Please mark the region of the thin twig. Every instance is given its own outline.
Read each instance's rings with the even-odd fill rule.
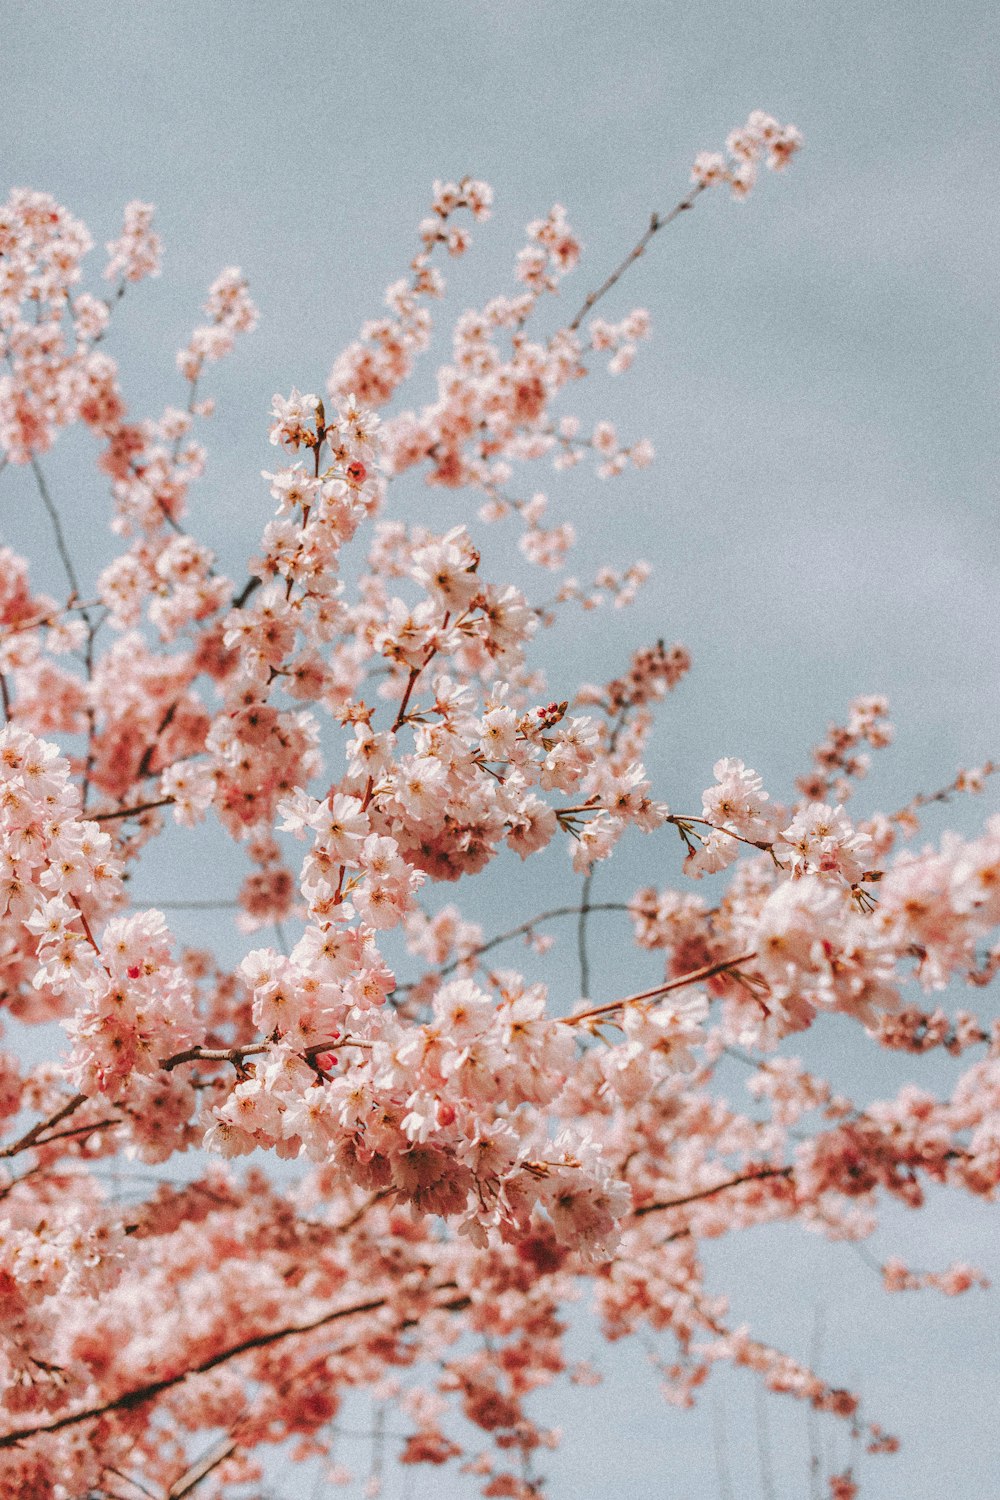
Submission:
[[[672,991],[724,973],[757,957],[756,951],[709,964],[645,991],[563,1018],[566,1024],[573,1025],[612,1013],[626,1006],[657,998]]]
[[[568,326],[568,331],[577,332],[584,318],[594,307],[617,283],[632,264],[641,257],[647,246],[656,234],[694,206],[696,200],[707,184],[702,182],[695,185],[689,193],[664,215],[653,213],[645,233],[620,264],[595,291],[589,293],[580,309]]]
[[[126,1474],[117,1468],[109,1465],[105,1468],[104,1472],[115,1476],[139,1491],[143,1495],[148,1497],[148,1500],[158,1500],[158,1497],[138,1480],[132,1476]]]
[[[931,793],[917,793],[908,804],[888,816],[890,822],[904,821],[917,810],[936,803],[948,803],[953,795],[958,792],[979,789],[968,784],[968,773],[961,771],[951,783]],[[977,771],[985,778],[1000,772],[1000,761],[987,760]]]
[[[34,1143],[36,1147],[45,1147],[58,1140],[97,1133],[124,1123],[123,1119],[119,1118],[106,1119],[69,1128],[37,1139]]]
[[[532,933],[534,928],[542,923],[562,917],[578,915],[581,909],[580,905],[567,905],[545,911],[499,934],[443,965],[425,977],[437,979],[445,978],[464,964],[478,958],[492,949],[516,938]],[[628,912],[631,908],[628,903],[605,902],[589,904],[588,912]],[[394,993],[405,993],[415,987],[416,981],[400,984]]]
[[[34,1145],[40,1136],[47,1130],[54,1127],[87,1101],[87,1095],[79,1093],[68,1101],[47,1118],[38,1122],[19,1138],[0,1149],[0,1158],[6,1159],[18,1154]]]
[[[688,1205],[748,1183],[777,1178],[793,1179],[794,1170],[791,1165],[779,1168],[768,1168],[740,1175],[715,1185],[675,1199],[657,1201],[639,1207],[633,1210],[633,1217],[638,1218],[654,1213]]]
[[[69,553],[59,514],[47,486],[44,475],[37,458],[33,455],[30,461],[43,504],[50,518],[55,538],[56,548],[68,579],[73,596],[79,596],[80,592],[79,584],[73,563]]]
[[[86,811],[90,792],[92,775],[95,763],[94,745],[97,723],[96,710],[92,694],[88,694],[85,710],[87,722],[87,734],[86,753],[81,788],[81,808]],[[84,656],[84,664],[88,683],[92,683],[94,667],[94,647],[96,634],[101,622],[95,623],[88,612],[84,611],[83,616],[87,631],[87,638]]]
[[[594,875],[593,868],[587,874],[583,882],[577,928],[577,945],[580,973],[580,996],[584,999],[590,998],[590,976],[587,943],[587,919],[591,910],[590,901]]]
[[[172,805],[175,799],[171,796],[165,798],[109,812],[94,814],[92,820],[97,822],[108,821],[121,818],[136,816],[145,812]]]

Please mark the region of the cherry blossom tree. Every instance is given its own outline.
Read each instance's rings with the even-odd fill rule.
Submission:
[[[38,591],[26,558],[0,551],[0,983],[9,1021],[0,1066],[3,1345],[0,1494],[37,1497],[230,1495],[259,1481],[269,1448],[329,1463],[338,1409],[352,1390],[371,1393],[405,1427],[398,1462],[461,1467],[472,1493],[523,1498],[542,1493],[541,1454],[557,1440],[532,1417],[531,1392],[562,1377],[586,1386],[598,1374],[568,1361],[565,1306],[585,1290],[608,1339],[655,1332],[664,1394],[685,1406],[724,1360],[851,1428],[872,1453],[896,1446],[850,1390],[730,1321],[725,1295],[706,1280],[701,1242],[782,1221],[843,1241],[865,1240],[889,1200],[917,1210],[930,1183],[990,1199],[1000,1181],[1000,1027],[932,998],[956,980],[984,988],[1000,965],[1000,819],[975,837],[915,849],[922,804],[981,789],[991,763],[894,812],[854,820],[846,804],[891,730],[882,698],[858,698],[827,734],[783,803],[741,759],[720,758],[699,808],[670,808],[643,767],[658,706],[689,673],[687,650],[660,641],[626,653],[613,681],[547,686],[532,655],[536,636],[570,613],[627,607],[649,574],[643,562],[581,583],[566,572],[574,525],[550,515],[528,467],[593,465],[609,481],[652,462],[650,445],[572,415],[573,384],[601,367],[623,374],[651,329],[641,308],[612,323],[596,310],[657,236],[713,189],[746,198],[762,167],[783,170],[802,144],[796,130],[756,111],[719,152],[698,155],[687,192],[551,334],[537,331],[582,249],[560,205],[529,226],[509,290],[457,317],[432,401],[408,410],[398,399],[430,341],[444,258],[464,255],[492,200],[484,182],[437,183],[408,273],[387,291],[386,311],[335,358],[325,392],[276,394],[270,418],[272,512],[243,578],[228,578],[188,528],[188,493],[206,463],[195,429],[213,410],[204,379],[258,318],[240,271],[224,270],[177,362],[183,399],[148,420],[130,417],[105,340],[121,301],[160,266],[151,206],[131,203],[96,290],[84,289],[92,238],[82,223],[45,193],[17,189],[0,211],[0,445],[36,482],[41,548],[54,549],[66,579],[58,598]],[[244,945],[237,966],[176,940],[162,911],[135,904],[130,883],[150,845],[209,819],[242,847],[252,870],[220,920]],[[862,1106],[804,1068],[784,1043],[834,1013],[848,1017],[874,1047],[963,1058],[951,1096],[940,1100],[916,1083]],[[80,578],[45,471],[45,454],[74,425],[92,434],[118,553],[95,580]],[[579,900],[485,930],[432,888],[467,877],[496,880],[495,910],[509,901],[509,869],[561,843],[579,879]],[[632,831],[684,847],[680,884],[592,900],[591,873]],[[636,993],[591,994],[587,924],[599,910],[636,946]],[[578,930],[577,1004],[560,1016],[526,967],[567,921]],[[522,560],[556,579],[540,604],[484,565],[480,527],[513,527]],[[454,494],[454,525],[440,535],[403,516],[397,497],[405,474]],[[881,1267],[886,1289],[964,1292],[983,1279],[968,1265],[927,1271],[893,1260]],[[716,1074],[735,1055],[750,1068],[750,1106],[731,1100]],[[127,1203],[108,1190],[114,1163],[141,1188]],[[858,1492],[848,1471],[828,1478],[834,1498]]]

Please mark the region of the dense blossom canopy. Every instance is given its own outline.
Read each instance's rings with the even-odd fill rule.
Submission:
[[[593,311],[656,234],[718,184],[745,198],[761,166],[783,169],[801,144],[797,131],[756,112],[719,153],[698,155],[689,191],[554,334],[535,334],[539,309],[580,261],[581,247],[560,205],[529,226],[511,291],[457,317],[433,402],[408,411],[394,401],[430,340],[443,256],[461,256],[492,201],[484,182],[438,183],[408,275],[388,289],[386,311],[335,359],[326,392],[276,394],[270,420],[273,510],[245,579],[230,580],[186,526],[188,491],[206,462],[194,425],[212,411],[201,380],[258,317],[239,270],[223,271],[177,364],[189,396],[151,421],[130,418],[105,341],[117,301],[160,267],[152,207],[133,202],[107,257],[108,296],[80,289],[91,239],[84,225],[44,193],[16,190],[0,211],[0,439],[7,464],[30,466],[67,580],[64,598],[38,593],[24,558],[0,552],[0,987],[10,1023],[0,1066],[2,1177],[0,1495],[75,1500],[87,1495],[226,1493],[259,1477],[263,1448],[292,1439],[297,1459],[329,1454],[332,1425],[350,1387],[399,1404],[403,1464],[458,1462],[491,1497],[539,1494],[537,1451],[557,1440],[532,1419],[529,1393],[563,1373],[586,1384],[595,1373],[567,1363],[562,1309],[585,1281],[609,1339],[651,1328],[672,1342],[660,1376],[669,1400],[689,1405],[716,1360],[751,1367],[766,1385],[849,1422],[876,1453],[895,1442],[860,1416],[858,1397],[728,1321],[726,1298],[706,1285],[699,1242],[766,1222],[793,1221],[838,1240],[866,1237],[886,1196],[918,1208],[929,1181],[991,1198],[1000,1182],[1000,1029],[929,998],[956,979],[985,987],[1000,964],[1000,824],[915,851],[918,805],[856,821],[846,809],[855,783],[891,735],[883,699],[857,698],[783,804],[739,758],[720,759],[698,810],[670,810],[642,764],[658,706],[690,670],[683,646],[638,648],[615,679],[551,696],[532,658],[533,638],[567,609],[627,606],[649,574],[642,562],[582,584],[565,573],[575,529],[521,480],[527,464],[592,465],[609,480],[654,456],[603,419],[587,430],[559,401],[600,362],[625,372],[650,326],[641,308],[612,323]],[[216,819],[253,864],[238,896],[238,930],[275,934],[229,971],[213,954],[180,946],[161,911],[135,908],[132,871],[169,820],[185,829]],[[682,887],[623,892],[616,906],[651,968],[644,992],[594,999],[585,966],[591,871],[631,828],[687,847]],[[833,1011],[848,1017],[879,1047],[972,1054],[948,1099],[913,1085],[866,1107],[838,1095],[781,1045]],[[505,849],[524,861],[560,841],[584,885],[580,903],[489,934],[431,895],[433,883],[482,876]],[[120,551],[89,587],[78,578],[41,459],[74,423],[95,437]],[[541,606],[484,567],[468,510],[442,535],[392,515],[395,481],[412,469],[429,484],[475,496],[480,524],[513,520],[524,560],[556,575],[554,598]],[[494,959],[510,937],[544,952],[549,921],[577,918],[584,962],[576,1008],[556,1015],[540,982]],[[894,1259],[882,1267],[887,1288],[964,1291],[981,1279],[971,1266],[919,1272]],[[108,1161],[177,1166],[135,1203],[108,1193]],[[715,1071],[732,1052],[751,1064],[749,1109],[725,1098]],[[28,1066],[25,1028],[60,1022],[51,1061]],[[979,790],[991,766],[962,773],[940,795]],[[271,1159],[306,1163],[291,1187]],[[829,1493],[850,1500],[855,1480],[839,1473]]]

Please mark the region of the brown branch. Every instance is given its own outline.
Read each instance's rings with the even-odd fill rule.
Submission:
[[[477,958],[498,946],[517,937],[531,933],[538,924],[566,916],[578,915],[585,909],[580,905],[568,905],[547,910],[499,934],[443,965],[424,977],[443,978],[452,973],[463,964]],[[626,903],[605,902],[588,904],[587,913],[612,911],[617,912],[629,912],[630,906]],[[415,987],[416,981],[397,986],[395,993],[405,992]]]
[[[235,1045],[229,1048],[209,1048],[196,1045],[160,1061],[160,1066],[168,1072],[181,1064],[198,1061],[231,1063],[239,1069],[245,1057],[261,1054],[270,1050],[273,1044],[269,1039],[257,1042]],[[373,1043],[341,1036],[310,1045],[297,1054],[307,1060],[329,1051],[338,1051],[346,1047],[371,1047]]]
[[[19,1184],[44,1170],[42,1163],[39,1162],[26,1170],[19,1176],[12,1176],[0,1190],[0,1200],[6,1198]]]
[[[402,726],[406,719],[407,710],[412,693],[418,679],[437,653],[438,649],[437,645],[431,645],[428,649],[424,660],[416,666],[411,665],[407,683],[395,720],[390,729],[390,734],[395,734]],[[447,630],[451,615],[450,610],[445,613],[440,629]],[[457,627],[465,617],[464,613],[455,623]]]
[[[38,1122],[20,1137],[6,1146],[0,1148],[0,1159],[7,1159],[35,1145],[39,1136],[62,1121],[88,1100],[88,1095],[78,1093],[47,1118]]]
[[[77,604],[81,592],[75,568],[69,551],[58,510],[49,491],[44,474],[36,456],[32,454],[30,463],[43,504],[49,516],[54,535],[56,549],[70,586],[70,597],[66,608],[79,607],[87,628],[87,641],[84,660],[88,682],[92,679],[94,640],[101,623],[93,619],[86,606]],[[87,750],[81,786],[81,806],[86,809],[94,760],[93,746],[96,724],[94,705],[89,703],[86,709],[87,729]]]
[[[262,580],[257,575],[250,577],[238,594],[233,598],[231,608],[236,609],[242,609],[255,591],[262,586]]]
[[[152,761],[158,747],[160,738],[172,722],[181,700],[178,698],[172,701],[161,718],[154,735],[153,739],[145,748],[137,770],[135,780],[139,781],[145,778],[150,772]]]
[[[195,1061],[229,1062],[239,1067],[244,1057],[267,1052],[272,1044],[266,1041],[224,1048],[209,1048],[198,1046],[193,1046],[169,1057],[161,1060],[160,1065],[164,1070],[169,1071],[184,1063]]]
[[[18,623],[5,626],[0,633],[0,639],[6,640],[18,634],[41,628],[52,626],[62,614],[75,610],[86,614],[87,609],[101,607],[101,600],[96,600],[75,602],[71,599],[65,606],[61,606],[52,611]]]
[[[86,811],[91,785],[91,780],[96,758],[94,746],[97,724],[97,716],[93,695],[88,694],[85,712],[87,727],[86,753],[81,784],[81,809]],[[84,656],[84,664],[88,683],[92,683],[94,671],[94,650],[96,634],[101,622],[95,623],[88,612],[84,611],[83,616],[87,632],[87,638]]]
[[[647,246],[656,234],[694,206],[696,199],[707,185],[702,182],[695,185],[688,195],[677,203],[674,208],[664,215],[653,213],[645,233],[620,264],[595,291],[589,293],[580,309],[568,325],[568,332],[577,332],[584,318],[594,307],[617,283],[632,264],[641,257]]]
[[[769,841],[759,841],[749,839],[722,825],[715,824],[705,817],[686,815],[669,815],[664,821],[676,827],[683,833],[685,826],[696,824],[707,827],[713,831],[718,832],[750,847],[766,852],[773,852],[773,843]]]
[[[32,1437],[44,1436],[91,1419],[122,1410],[131,1410],[175,1387],[191,1376],[206,1373],[219,1365],[248,1352],[259,1349],[300,1333],[310,1332],[344,1318],[379,1309],[385,1306],[389,1299],[382,1297],[335,1310],[305,1324],[288,1327],[265,1334],[253,1336],[216,1353],[195,1366],[171,1376],[136,1387],[108,1401],[59,1418],[51,1422],[14,1430],[0,1437],[0,1449],[12,1447]]]
[[[100,1132],[125,1123],[123,1119],[119,1117],[76,1126],[36,1140],[34,1144],[38,1147],[48,1146],[58,1140],[71,1138],[77,1136]]]
[[[792,1178],[794,1169],[790,1166],[779,1168],[768,1168],[757,1172],[747,1173],[727,1180],[714,1186],[675,1199],[658,1201],[643,1205],[633,1210],[633,1218],[639,1218],[652,1213],[679,1207],[702,1200],[747,1183],[765,1180],[779,1177],[788,1179]]]
[[[727,972],[756,958],[756,951],[711,963],[643,992],[563,1018],[566,1024],[573,1025],[612,1013],[626,1006],[657,998],[672,991]]]
[[[157,1500],[157,1497],[136,1478],[125,1473],[116,1467],[109,1465],[102,1472],[112,1475],[130,1486],[141,1494],[148,1497],[148,1500]],[[122,1500],[121,1496],[115,1496],[108,1492],[107,1500]],[[104,1495],[102,1491],[97,1500],[104,1500]]]
[[[354,1227],[370,1210],[380,1202],[394,1195],[392,1189],[383,1189],[375,1193],[351,1215],[347,1219],[336,1226],[338,1232],[343,1233]]]
[[[960,791],[978,790],[969,786],[967,772],[960,772],[951,783],[929,794],[917,793],[908,804],[889,815],[889,822],[903,821],[918,809],[937,803],[949,803],[952,795]],[[1000,772],[1000,763],[989,760],[977,769],[983,777],[988,777]]]
[[[140,815],[145,812],[171,805],[176,801],[172,796],[109,812],[94,814],[92,820],[98,822],[107,821]]]
[[[390,728],[389,733],[394,736],[406,719],[407,711],[412,692],[419,677],[437,653],[437,645],[431,645],[428,649],[424,660],[416,666],[410,666],[406,687],[394,721]],[[334,895],[334,903],[339,904],[343,898],[343,889],[348,866],[341,863]],[[373,799],[375,788],[374,776],[369,775],[362,801],[361,811],[366,811]],[[441,627],[442,631],[447,629],[451,616],[450,611],[446,611]],[[466,617],[463,615],[454,623],[459,624]]]

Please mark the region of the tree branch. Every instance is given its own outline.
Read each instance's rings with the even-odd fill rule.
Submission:
[[[641,257],[647,246],[656,234],[694,206],[696,200],[705,187],[705,183],[697,183],[687,196],[677,203],[674,208],[662,216],[654,212],[645,233],[620,264],[595,291],[589,293],[580,309],[568,326],[568,332],[577,332],[584,318],[594,307],[617,283],[632,264]]]
[[[579,915],[582,909],[580,905],[567,905],[545,911],[495,936],[466,953],[442,966],[426,977],[443,978],[456,971],[461,965],[481,956],[496,947],[515,938],[532,932],[536,926],[544,922],[566,916]],[[628,903],[614,902],[590,903],[587,908],[588,912],[627,912],[631,909]],[[399,985],[394,993],[406,992],[415,987],[415,981]]]
[[[734,1177],[714,1186],[675,1199],[658,1201],[643,1205],[633,1210],[633,1218],[640,1218],[651,1213],[662,1211],[683,1206],[705,1199],[747,1183],[782,1177],[791,1180],[794,1170],[792,1165],[780,1168],[768,1168]]]
[[[14,1156],[36,1144],[39,1136],[62,1121],[88,1100],[88,1095],[78,1093],[48,1117],[38,1122],[19,1138],[0,1149],[0,1159],[6,1159]]]
[[[566,1024],[573,1025],[610,1014],[626,1006],[657,998],[672,991],[727,972],[756,958],[756,951],[711,963],[646,991],[563,1018]]]
[[[577,928],[577,944],[580,975],[580,990],[581,998],[586,999],[590,997],[590,982],[589,961],[587,945],[587,919],[591,910],[590,897],[594,877],[592,868],[587,874],[583,882]]]
[[[140,815],[145,812],[172,805],[175,799],[171,796],[157,800],[109,812],[94,814],[92,820],[98,822],[107,821]]]
[[[59,514],[47,486],[43,472],[36,457],[32,455],[30,462],[43,504],[49,516],[54,533],[56,548],[69,582],[72,595],[78,598],[81,592],[73,563],[69,553]]]

